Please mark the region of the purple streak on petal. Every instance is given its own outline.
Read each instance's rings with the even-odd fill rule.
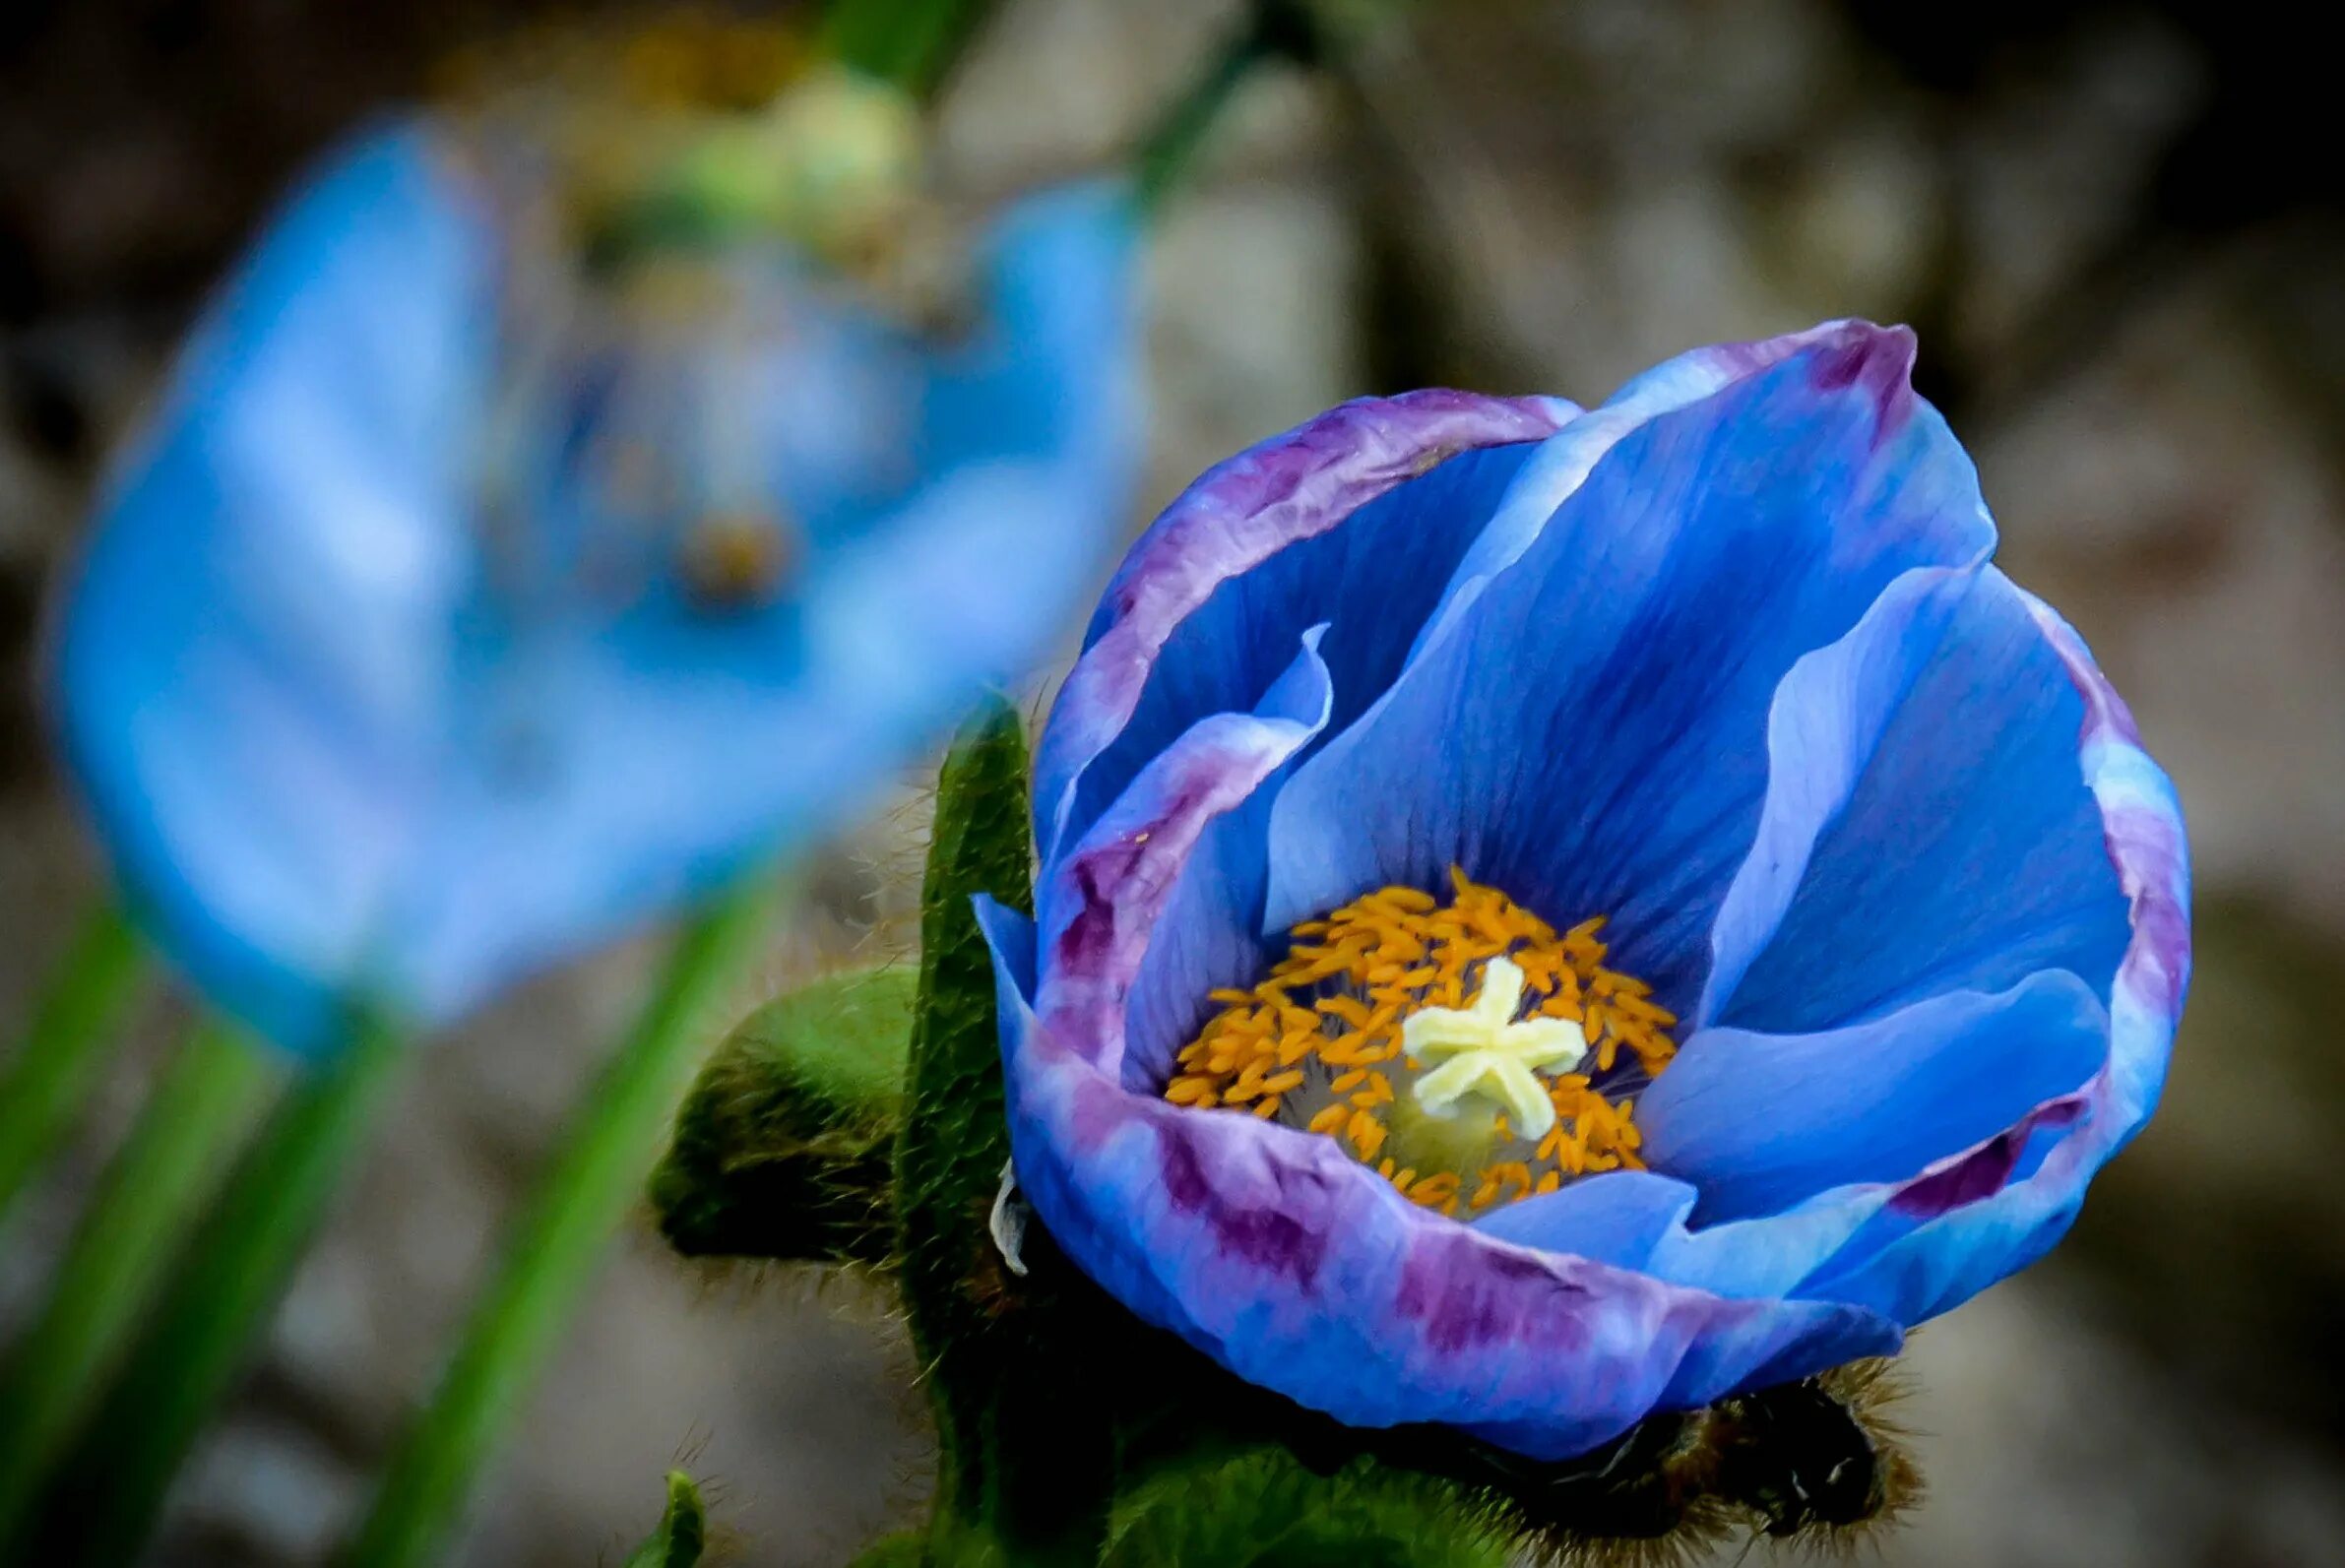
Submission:
[[[1124,1050],[1126,997],[1158,922],[1197,841],[1217,818],[1236,807],[1316,734],[1325,722],[1332,698],[1313,630],[1294,663],[1251,715],[1224,714],[1203,720],[1150,764],[1066,857],[1046,867],[1038,895],[1042,960],[1037,1006],[1057,1035],[1112,1073],[1120,1071]]]
[[[2023,592],[2018,596],[2051,642],[2085,704],[2079,731],[2079,766],[2099,807],[2109,855],[2130,907],[2130,940],[2110,988],[2110,1054],[2104,1069],[2080,1091],[2038,1107],[2025,1122],[2026,1133],[1986,1151],[1973,1151],[1915,1179],[1804,1285],[1801,1291],[1870,1306],[1910,1325],[1945,1311],[2043,1254],[2072,1222],[2091,1177],[2139,1130],[2158,1098],[2187,984],[2189,869],[2187,837],[2171,782],[2139,746],[2133,721],[2071,629],[2049,607]],[[1993,1176],[1996,1190],[1972,1197],[1966,1184]],[[1947,1175],[1975,1157],[1982,1167],[1959,1179]]]
[[[1870,395],[1875,405],[1875,441],[1885,443],[1901,430],[1917,404],[1909,379],[1917,347],[1915,334],[1906,326],[1896,326],[1871,334],[1852,338],[1833,347],[1817,361],[1816,385],[1829,391],[1857,385]]]
[[[1358,1426],[1433,1420],[1470,1427],[1526,1454],[1550,1459],[1586,1451],[1657,1409],[1690,1409],[1762,1376],[1795,1376],[1898,1345],[1898,1330],[1872,1314],[1832,1303],[1729,1300],[1599,1264],[1513,1247],[1414,1206],[1331,1140],[1227,1111],[1194,1111],[1123,1090],[1101,1066],[1105,1053],[1063,1041],[1034,1013],[1015,978],[1026,922],[989,908],[983,921],[996,946],[1011,1131],[1020,1183],[1057,1243],[1095,1280],[1143,1319],[1177,1334],[1238,1375]]]
[[[1700,1188],[1699,1223],[1758,1218],[1785,1212],[1823,1192],[1857,1182],[1902,1182],[1996,1136],[2050,1099],[2075,1092],[2101,1070],[2107,1060],[2109,1022],[2101,994],[2065,971],[2046,970],[1997,994],[1959,990],[1924,998],[1884,1017],[1819,1033],[1774,1035],[1724,1028],[1698,1029],[1637,1105],[1646,1158],[1655,1168]]]
[[[1558,399],[1505,399],[1432,389],[1394,398],[1354,400],[1219,465],[1190,485],[1140,538],[1109,586],[1078,662],[1061,690],[1037,752],[1035,800],[1037,841],[1045,860],[1054,857],[1079,775],[1112,742],[1138,705],[1157,656],[1181,620],[1202,605],[1222,583],[1252,568],[1288,545],[1333,529],[1371,501],[1461,452],[1544,438],[1578,411]]]
[[[2190,869],[2186,828],[2172,783],[2141,747],[2132,716],[2099,670],[2081,640],[2050,606],[2021,590],[2019,596],[2046,635],[2085,702],[2085,716],[2079,731],[2080,766],[2102,813],[2107,850],[2130,909],[2131,939],[2119,968],[2112,998],[2114,1090],[2127,1138],[2154,1104],[2187,988],[2191,958],[2189,927]]]
[[[2082,1096],[2071,1095],[2039,1106],[2025,1118],[1963,1155],[1955,1157],[1897,1189],[1889,1201],[1891,1208],[1907,1217],[1926,1221],[2000,1192],[2009,1181],[2031,1135],[2039,1129],[2061,1129],[2078,1121],[2085,1113]]]

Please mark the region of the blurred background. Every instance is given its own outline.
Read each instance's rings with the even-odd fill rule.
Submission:
[[[2012,571],[2084,632],[2182,789],[2197,852],[2199,973],[2164,1109],[2096,1188],[2074,1239],[2046,1264],[1925,1331],[1911,1354],[1930,1500],[1880,1553],[1892,1565],[2345,1563],[2345,1189],[2330,1164],[2345,1119],[2345,236],[2322,53],[2253,3],[1837,3],[1833,0],[1423,0],[1336,74],[1253,81],[1152,247],[1152,509],[1207,463],[1350,395],[1433,383],[1599,400],[1628,374],[1682,347],[1858,314],[1920,329],[1923,382],[1979,459]],[[465,45],[552,11],[465,1],[19,0],[0,17],[0,1018],[18,1017],[97,885],[30,699],[41,592],[84,518],[94,476],[210,282],[300,160],[372,108],[424,94]],[[681,1267],[638,1224],[616,1253],[482,1500],[456,1562],[530,1567],[614,1561],[657,1513],[661,1471],[693,1455],[741,1564],[828,1566],[918,1504],[927,1444],[903,1341],[853,1284]],[[265,1360],[182,1481],[157,1560],[175,1565],[306,1563],[335,1538],[459,1317],[512,1195],[648,974],[648,944],[522,991],[435,1046],[391,1115],[276,1322]],[[1198,0],[1006,0],[941,104],[942,178],[991,192],[1113,159],[1221,38],[1230,9]],[[765,959],[769,986],[837,955],[901,950],[922,826],[911,779],[821,861],[812,908]],[[146,1064],[135,1052],[80,1142],[0,1238],[0,1336],[22,1319],[138,1097]],[[186,1024],[171,997],[149,1006],[140,1033],[156,1053]]]

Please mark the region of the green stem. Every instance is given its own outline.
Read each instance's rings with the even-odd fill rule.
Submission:
[[[1169,108],[1143,140],[1133,159],[1136,198],[1142,212],[1154,218],[1188,168],[1240,84],[1256,66],[1277,59],[1307,61],[1316,53],[1316,37],[1301,0],[1256,0],[1199,79]]]
[[[114,1568],[135,1558],[151,1533],[173,1475],[211,1413],[237,1377],[407,1053],[405,1035],[378,1020],[360,1023],[341,1054],[285,1095],[238,1164],[220,1200],[181,1254],[169,1287],[131,1358],[63,1463],[36,1521],[33,1548],[16,1558],[0,1540],[0,1560],[72,1564],[77,1568]]]
[[[152,1088],[138,1123],[112,1162],[55,1277],[47,1301],[0,1378],[0,1540],[10,1539],[62,1444],[125,1348],[125,1342],[174,1255],[169,1243],[214,1193],[234,1147],[248,1133],[270,1080],[270,1065],[255,1043],[216,1024],[204,1024]]]
[[[991,5],[993,0],[835,0],[824,20],[820,35],[826,52],[855,69],[892,83],[921,98],[931,97]]]
[[[477,1301],[431,1404],[395,1453],[368,1514],[339,1561],[373,1568],[429,1562],[479,1475],[504,1425],[517,1413],[534,1375],[555,1345],[579,1294],[659,1153],[665,1125],[710,1038],[713,1006],[729,995],[771,915],[777,890],[763,879],[730,894],[682,935],[655,993],[619,1051],[602,1072],[519,1218],[490,1286]]]
[[[0,1216],[62,1137],[120,1038],[115,1028],[143,973],[138,936],[119,910],[108,905],[89,916],[35,1005],[32,1020],[0,1082]]]

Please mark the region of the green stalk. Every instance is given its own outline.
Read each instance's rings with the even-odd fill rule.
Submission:
[[[238,1164],[219,1202],[181,1253],[170,1286],[133,1355],[63,1463],[35,1523],[32,1546],[19,1557],[0,1539],[0,1561],[73,1564],[75,1568],[116,1568],[135,1559],[152,1532],[172,1477],[209,1417],[241,1370],[408,1051],[404,1035],[377,1019],[359,1023],[343,1053],[287,1092]]]
[[[46,1304],[0,1376],[0,1540],[9,1539],[103,1377],[126,1350],[125,1340],[152,1298],[173,1254],[170,1242],[213,1194],[234,1148],[249,1131],[271,1078],[269,1063],[255,1043],[219,1025],[206,1023],[171,1060],[151,1091],[136,1127],[112,1162],[53,1281]]]
[[[834,0],[824,19],[820,35],[824,52],[848,66],[896,85],[923,100],[933,94],[994,0]]]
[[[109,905],[90,914],[35,1005],[32,1018],[0,1082],[0,1216],[60,1140],[120,1039],[115,1028],[142,975],[139,939],[121,911]]]
[[[1306,63],[1317,55],[1318,40],[1304,0],[1255,0],[1220,51],[1190,88],[1169,108],[1143,140],[1133,158],[1135,194],[1142,213],[1156,217],[1168,196],[1193,164],[1198,152],[1240,85],[1259,64],[1282,59]]]
[[[684,933],[627,1040],[591,1089],[560,1149],[530,1195],[487,1290],[476,1302],[434,1399],[395,1453],[366,1518],[338,1560],[351,1568],[389,1568],[431,1561],[542,1361],[556,1346],[571,1310],[659,1152],[665,1129],[718,1023],[712,1009],[729,996],[771,916],[777,898],[773,880],[763,878],[730,893]]]

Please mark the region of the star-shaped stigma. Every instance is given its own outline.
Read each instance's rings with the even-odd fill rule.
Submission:
[[[1477,1094],[1503,1107],[1515,1134],[1536,1141],[1553,1128],[1557,1116],[1547,1086],[1534,1071],[1576,1062],[1588,1048],[1579,1024],[1548,1016],[1516,1020],[1526,984],[1522,969],[1502,955],[1486,963],[1480,996],[1467,1009],[1426,1008],[1403,1022],[1403,1047],[1408,1056],[1432,1069],[1416,1080],[1412,1090],[1422,1109],[1434,1116],[1455,1116],[1460,1098]]]

